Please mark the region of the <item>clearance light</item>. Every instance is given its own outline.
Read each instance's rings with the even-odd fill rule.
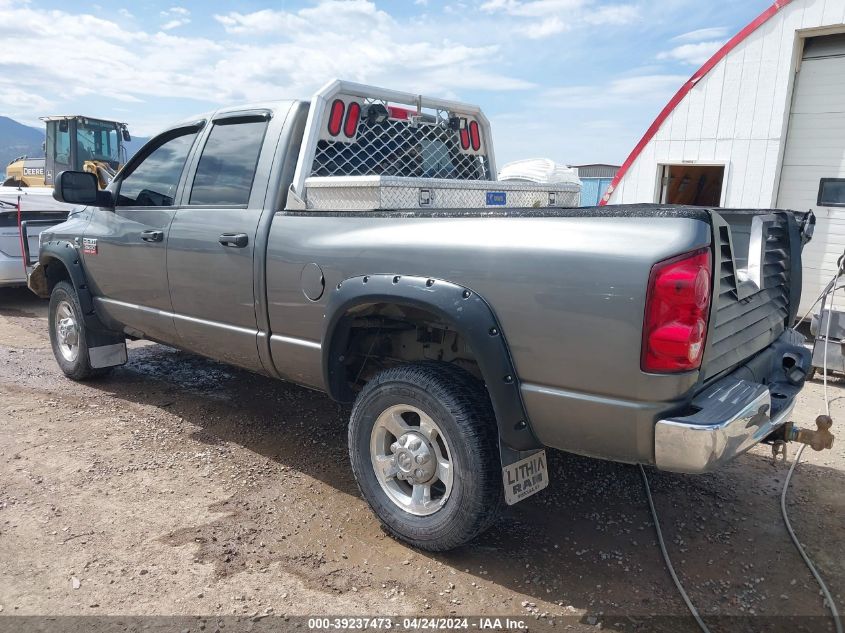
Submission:
[[[394,106],[388,106],[389,118],[399,120],[408,120],[415,112],[406,109]]]

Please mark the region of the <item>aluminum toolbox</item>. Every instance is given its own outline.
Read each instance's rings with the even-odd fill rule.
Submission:
[[[387,210],[420,209],[515,208],[578,207],[580,199],[580,185],[573,183],[540,184],[523,182],[415,178],[392,176],[338,176],[334,177],[310,177],[305,180],[305,203],[307,209],[320,210],[341,210],[346,211],[383,209]]]

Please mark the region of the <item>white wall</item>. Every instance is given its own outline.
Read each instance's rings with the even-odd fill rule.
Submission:
[[[694,86],[664,122],[611,194],[609,204],[658,201],[658,164],[688,162],[726,164],[726,179],[723,206],[755,208],[773,207],[775,203],[795,66],[798,31],[845,24],[845,0],[793,0],[736,47]]]

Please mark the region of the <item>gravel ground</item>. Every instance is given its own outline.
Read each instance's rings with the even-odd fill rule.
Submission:
[[[359,495],[348,465],[345,426],[349,411],[320,394],[147,342],[130,344],[130,363],[103,380],[78,385],[62,377],[52,357],[46,333],[46,305],[23,290],[0,290],[0,523],[0,627],[8,615],[233,615],[249,617],[330,614],[509,615],[573,630],[653,630],[656,617],[688,614],[663,564],[637,468],[550,451],[551,487],[530,500],[508,509],[493,530],[458,551],[435,555],[414,550],[385,536]],[[692,477],[648,470],[670,554],[692,600],[716,630],[760,630],[762,624],[790,622],[790,630],[833,631],[817,586],[794,549],[779,516],[779,494],[789,464],[771,462],[769,447],[759,446],[718,473]],[[845,606],[845,442],[838,439],[832,452],[806,452],[794,478],[788,504],[795,529],[825,577],[841,609]],[[809,426],[823,407],[821,382],[815,381],[803,391],[794,417]],[[833,419],[842,418],[845,381],[832,381]],[[694,630],[690,622],[675,621],[669,629]]]

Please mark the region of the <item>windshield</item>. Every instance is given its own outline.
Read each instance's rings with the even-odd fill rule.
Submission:
[[[80,159],[84,161],[89,160],[99,160],[111,163],[116,163],[120,161],[119,150],[119,137],[117,128],[114,123],[92,120],[77,119],[77,134]]]

